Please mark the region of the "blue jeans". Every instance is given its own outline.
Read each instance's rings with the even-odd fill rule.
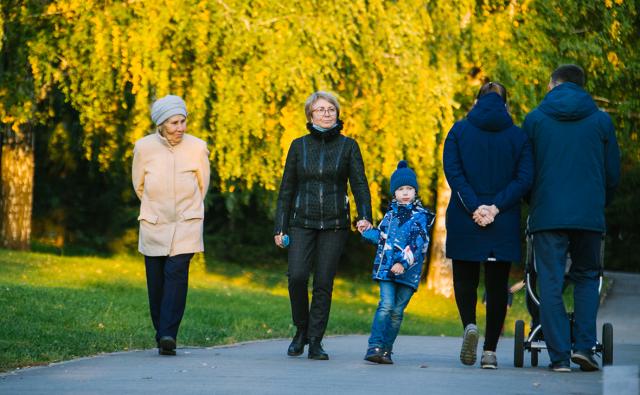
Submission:
[[[533,233],[534,254],[540,294],[540,320],[551,362],[568,361],[572,350],[590,352],[596,343],[596,320],[599,303],[599,294],[598,289],[601,264],[601,252],[602,234],[598,232],[579,230],[554,230]],[[569,319],[562,298],[562,294],[568,251],[571,255],[572,262],[568,277],[574,285],[574,322],[572,339]]]
[[[370,338],[368,339],[369,348],[378,347],[391,351],[396,338],[399,332],[403,317],[404,311],[414,293],[414,289],[408,286],[390,281],[379,281],[380,293],[380,301],[373,321]]]

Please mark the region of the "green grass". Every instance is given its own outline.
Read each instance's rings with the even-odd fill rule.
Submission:
[[[143,260],[141,256],[89,257],[63,257],[45,253],[35,253],[0,250],[0,301],[4,311],[0,318],[0,371],[108,352],[156,347],[149,315]],[[202,255],[197,255],[192,262],[187,307],[179,336],[179,345],[210,346],[257,339],[284,338],[293,335],[285,273],[287,264],[251,267],[215,261]],[[334,292],[334,298],[327,335],[368,333],[378,299],[377,285],[365,273],[357,278],[337,277]],[[423,285],[409,305],[401,331],[402,335],[437,335],[460,336],[462,330],[454,300],[431,294]],[[507,315],[505,334],[511,336],[515,319],[529,320],[524,304],[524,294],[522,290],[515,295],[514,306]],[[478,326],[484,327],[484,307],[478,305]]]

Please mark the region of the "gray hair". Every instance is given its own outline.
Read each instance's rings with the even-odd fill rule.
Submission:
[[[320,99],[324,99],[330,103],[336,108],[336,112],[337,118],[339,118],[340,112],[340,106],[336,97],[332,94],[328,92],[324,91],[317,91],[310,95],[307,99],[305,103],[305,114],[308,122],[312,120],[312,113],[313,109],[312,106]]]

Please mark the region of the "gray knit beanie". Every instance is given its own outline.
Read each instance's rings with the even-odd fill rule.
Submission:
[[[169,118],[175,115],[180,115],[187,116],[187,111],[185,102],[178,96],[172,95],[168,95],[155,101],[152,106],[151,111],[151,118],[157,127]]]

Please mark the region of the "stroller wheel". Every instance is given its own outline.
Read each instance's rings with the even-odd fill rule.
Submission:
[[[611,365],[613,364],[613,327],[611,323],[604,323],[602,330],[602,362],[604,366]]]
[[[524,357],[524,321],[519,320],[515,322],[514,343],[514,367],[523,367]]]
[[[539,350],[537,349],[533,349],[532,347],[531,352],[531,366],[533,367],[537,367],[538,365],[538,358]]]

